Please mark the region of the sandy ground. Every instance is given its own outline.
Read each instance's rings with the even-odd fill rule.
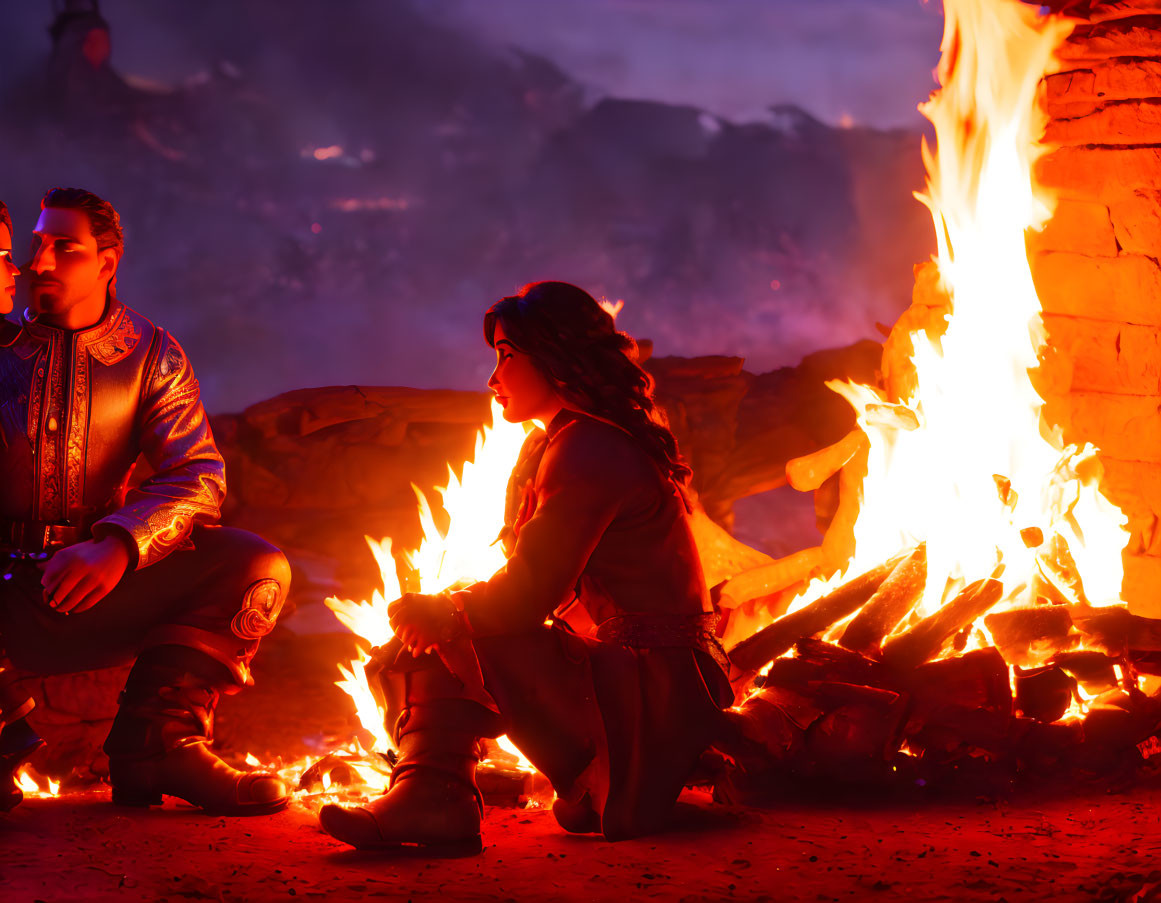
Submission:
[[[720,806],[693,792],[684,797],[671,832],[653,838],[610,844],[598,838],[563,835],[547,810],[490,809],[486,817],[484,854],[466,859],[393,859],[350,851],[318,831],[312,812],[298,804],[276,816],[245,819],[213,818],[173,804],[142,812],[114,808],[103,791],[62,798],[30,800],[0,821],[0,896],[8,903],[29,901],[180,900],[252,901],[294,898],[345,900],[372,897],[405,900],[768,900],[772,901],[881,900],[1146,900],[1159,885],[1161,789],[1120,796],[1097,796],[1020,805],[938,805],[910,811],[802,806],[762,811]]]

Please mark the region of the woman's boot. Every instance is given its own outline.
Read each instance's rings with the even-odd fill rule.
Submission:
[[[280,811],[289,801],[286,784],[276,775],[260,772],[241,772],[229,766],[210,749],[213,715],[220,689],[232,683],[224,665],[197,650],[180,646],[161,646],[145,651],[131,670],[117,715],[103,750],[109,755],[113,802],[121,805],[142,806],[161,804],[163,795],[175,796],[216,815],[257,815]]]
[[[482,850],[480,828],[484,802],[474,780],[482,735],[487,735],[495,715],[477,703],[462,699],[437,699],[408,706],[396,726],[396,739],[399,755],[387,793],[364,808],[347,809],[336,805],[325,805],[320,813],[320,824],[327,833],[359,849],[391,850],[414,846],[434,855],[473,855]]]

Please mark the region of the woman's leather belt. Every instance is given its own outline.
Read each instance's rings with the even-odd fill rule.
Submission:
[[[729,667],[729,660],[715,632],[718,615],[712,612],[689,616],[645,613],[619,615],[605,620],[597,627],[596,636],[599,641],[637,648],[680,647],[692,647],[706,652],[726,671]]]
[[[45,551],[73,544],[87,538],[87,530],[75,525],[33,521],[0,519],[0,546],[22,551],[35,552]]]

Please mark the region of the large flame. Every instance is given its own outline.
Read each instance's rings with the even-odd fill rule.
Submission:
[[[457,585],[489,579],[504,564],[505,558],[497,539],[504,525],[505,497],[508,480],[526,435],[523,425],[509,423],[503,419],[500,404],[492,401],[492,425],[478,433],[472,459],[464,464],[460,479],[449,466],[447,487],[438,490],[444,510],[450,519],[446,533],[438,530],[426,496],[415,486],[424,538],[419,549],[407,559],[417,575],[420,593],[437,593]]]
[[[942,88],[919,108],[934,126],[937,151],[923,144],[928,176],[926,192],[917,196],[931,211],[938,243],[937,266],[952,309],[943,336],[912,332],[915,387],[909,398],[891,399],[866,385],[832,384],[855,407],[870,447],[855,533],[855,554],[845,573],[860,572],[921,541],[927,542],[928,578],[921,609],[928,613],[944,601],[950,588],[988,574],[1002,559],[1007,600],[1014,601],[1033,583],[1039,563],[1067,548],[1090,601],[1107,604],[1120,598],[1126,518],[1098,492],[1100,469],[1092,446],[1068,447],[1042,417],[1043,402],[1029,377],[1045,341],[1040,304],[1029,267],[1024,233],[1047,222],[1053,200],[1034,183],[1033,164],[1046,149],[1038,142],[1047,119],[1036,101],[1041,78],[1058,69],[1053,52],[1070,32],[1073,24],[1058,16],[1044,16],[1018,0],[945,0],[945,26],[939,75]],[[814,586],[795,603],[798,608],[835,584],[835,580]],[[903,404],[892,416],[884,417],[885,404]]]
[[[403,556],[409,589],[430,594],[489,578],[505,563],[504,553],[497,540],[504,523],[506,486],[526,435],[522,425],[505,422],[500,405],[492,401],[492,424],[478,433],[472,459],[465,463],[460,478],[449,465],[447,487],[437,489],[450,524],[445,532],[438,528],[429,500],[419,488],[415,486],[423,538],[418,551]],[[402,592],[390,537],[379,542],[366,538],[380,570],[383,587],[374,591],[371,600],[358,602],[331,597],[325,601],[338,620],[361,640],[359,657],[339,669],[343,679],[335,683],[352,698],[360,723],[375,739],[370,751],[385,752],[392,748],[380,710],[364,673],[370,647],[385,644],[393,636],[387,618],[388,601],[399,598]],[[532,768],[506,736],[499,740],[504,749],[517,755],[524,768]]]

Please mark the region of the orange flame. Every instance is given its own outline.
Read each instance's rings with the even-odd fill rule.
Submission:
[[[30,766],[26,765],[20,768],[15,776],[15,782],[26,798],[53,798],[60,796],[60,783],[52,778],[41,776]]]
[[[408,566],[417,574],[420,592],[435,593],[491,577],[505,562],[504,554],[496,540],[503,526],[507,482],[526,435],[522,425],[509,423],[502,418],[502,407],[492,401],[492,424],[478,434],[472,459],[464,464],[461,477],[457,477],[449,465],[447,486],[437,490],[450,521],[446,532],[438,530],[428,497],[415,486],[423,541],[414,553],[403,555]],[[393,747],[384,725],[384,716],[365,677],[364,668],[370,647],[385,644],[393,636],[387,618],[388,600],[397,599],[402,594],[390,537],[378,543],[368,537],[367,542],[379,566],[383,587],[374,591],[370,601],[355,602],[331,597],[325,601],[338,620],[361,640],[359,657],[339,669],[343,679],[335,683],[353,699],[361,725],[374,737],[372,751],[385,752]],[[532,766],[506,736],[498,739],[502,747],[518,756],[523,766],[532,771]]]
[[[1042,419],[1043,400],[1028,379],[1046,339],[1027,257],[1024,232],[1047,222],[1053,201],[1033,180],[1033,163],[1047,150],[1038,142],[1047,119],[1036,102],[1040,79],[1059,68],[1053,53],[1073,27],[1059,16],[1044,16],[1018,0],[945,0],[945,27],[939,76],[942,86],[920,109],[935,127],[937,152],[924,143],[923,154],[929,175],[925,193],[916,195],[931,211],[938,244],[937,267],[952,308],[943,336],[912,332],[915,389],[909,398],[889,399],[871,386],[828,383],[852,404],[871,447],[855,527],[855,554],[845,573],[858,573],[923,540],[927,543],[928,577],[921,608],[925,614],[940,606],[954,582],[983,577],[1002,559],[1008,601],[1013,601],[1033,580],[1046,549],[1067,547],[1090,600],[1107,604],[1119,600],[1127,518],[1098,491],[1100,471],[1093,446],[1064,446],[1058,431]],[[798,608],[837,585],[839,577],[813,585],[794,605]],[[883,404],[900,403],[905,417],[882,418]]]

